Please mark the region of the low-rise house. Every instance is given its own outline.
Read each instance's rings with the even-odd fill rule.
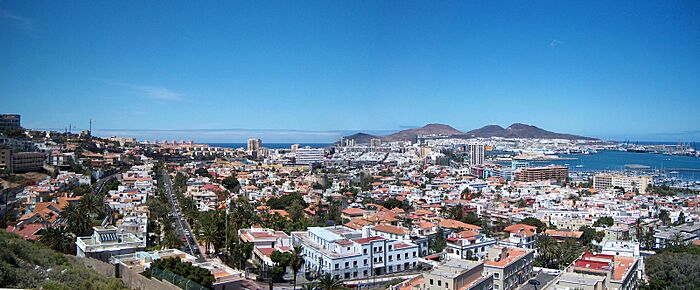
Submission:
[[[118,229],[112,226],[98,227],[94,227],[94,233],[90,236],[76,238],[76,256],[81,257],[89,257],[104,261],[108,261],[111,256],[133,253],[144,249],[144,242],[133,234],[129,233],[118,233]]]
[[[484,263],[482,262],[459,260],[449,260],[432,270],[423,274],[423,278],[422,285],[417,285],[412,289],[435,290],[488,290],[493,289],[493,275],[489,274],[484,271]]]

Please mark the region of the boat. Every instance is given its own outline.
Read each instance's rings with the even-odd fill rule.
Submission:
[[[585,166],[580,164],[575,166],[577,168],[582,168]]]

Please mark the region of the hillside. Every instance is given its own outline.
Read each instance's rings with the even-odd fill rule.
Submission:
[[[503,128],[497,125],[488,125],[478,129],[472,130],[459,136],[465,138],[481,137],[484,138],[493,137],[516,138],[528,138],[551,139],[567,139],[572,140],[576,139],[581,140],[598,140],[595,138],[561,133],[557,133],[545,130],[535,126],[519,123],[511,124],[508,128]]]
[[[387,141],[414,141],[417,135],[444,135],[449,136],[459,134],[463,133],[462,132],[448,125],[442,124],[429,124],[419,128],[408,129],[397,132],[384,137],[383,139]]]
[[[346,136],[344,136],[343,139],[348,140],[355,140],[356,145],[357,144],[369,144],[371,139],[380,138],[382,138],[381,137],[364,133],[357,133],[352,135]]]
[[[48,248],[37,242],[24,241],[19,235],[0,231],[0,285],[7,288],[78,289],[126,289],[121,280],[114,278],[108,278],[101,276],[91,269],[86,268],[83,264],[77,261],[75,257],[62,254]]]

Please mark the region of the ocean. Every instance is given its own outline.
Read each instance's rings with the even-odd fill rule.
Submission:
[[[700,181],[700,158],[688,156],[669,155],[646,153],[639,153],[610,150],[607,150],[592,154],[574,154],[558,155],[561,157],[574,159],[572,160],[528,161],[534,165],[548,165],[552,164],[568,166],[570,171],[579,172],[618,171],[625,170],[625,165],[639,165],[648,166],[650,170],[656,170],[677,171],[679,179],[693,181]],[[504,165],[509,165],[511,162],[500,162]]]

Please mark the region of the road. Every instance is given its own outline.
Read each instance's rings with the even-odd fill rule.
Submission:
[[[186,249],[189,249],[189,253],[196,257],[200,260],[204,260],[195,237],[193,234],[190,226],[185,219],[172,188],[172,181],[169,174],[166,172],[162,174],[166,193],[171,203],[173,211],[172,219],[179,237],[186,243]]]

